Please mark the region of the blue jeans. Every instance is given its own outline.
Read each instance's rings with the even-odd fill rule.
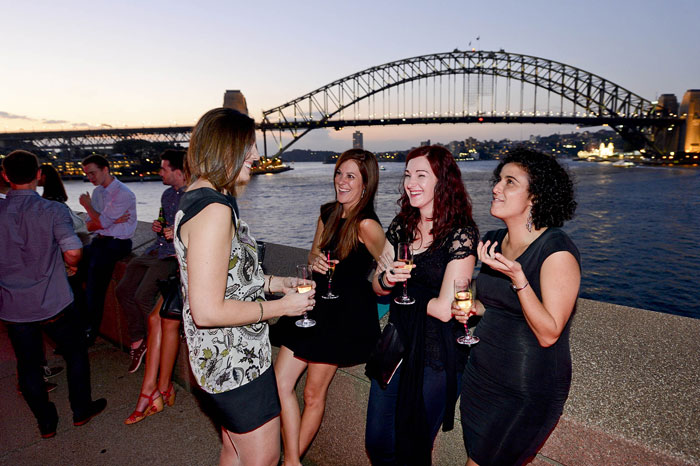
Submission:
[[[396,465],[395,448],[396,430],[395,425],[397,400],[401,370],[400,366],[386,389],[382,390],[376,381],[372,379],[368,404],[365,444],[372,465]],[[446,373],[443,369],[439,371],[426,366],[424,370],[423,387],[423,396],[427,419],[433,442],[436,437],[444,417],[446,398]]]
[[[5,322],[9,338],[16,356],[19,387],[25,400],[36,418],[42,431],[50,428],[57,420],[55,405],[51,403],[45,390],[42,366],[45,359],[43,341],[44,332],[60,347],[66,363],[70,405],[75,417],[83,417],[88,411],[91,400],[90,371],[88,355],[82,329],[72,304],[57,315],[44,321],[23,323]]]

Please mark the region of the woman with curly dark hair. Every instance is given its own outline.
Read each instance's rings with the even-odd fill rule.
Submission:
[[[507,228],[488,232],[478,246],[478,256],[482,263],[477,283],[476,313],[483,316],[474,333],[481,341],[472,348],[464,373],[460,406],[464,440],[469,458],[467,466],[522,464],[531,458],[542,445],[560,417],[569,391],[571,376],[571,360],[569,346],[569,329],[579,290],[581,275],[579,252],[573,242],[559,227],[573,216],[576,206],[571,178],[553,157],[525,149],[515,149],[506,156],[494,171],[491,214],[505,223]],[[465,312],[452,305],[458,321],[466,322]]]
[[[451,306],[454,280],[458,278],[471,278],[476,260],[477,227],[471,215],[471,202],[461,178],[461,173],[451,153],[441,146],[423,146],[408,153],[399,203],[401,209],[388,228],[384,257],[389,256],[374,279],[373,286],[378,295],[402,296],[403,282],[407,282],[407,294],[416,301],[410,305],[399,304],[392,298],[389,319],[396,327],[405,350],[404,358],[385,390],[373,379],[370,391],[366,432],[366,448],[372,464],[430,464],[433,443],[441,424],[445,431],[452,429],[458,389],[459,373],[465,362],[464,349],[455,343],[456,336],[465,332],[452,318]],[[398,242],[409,242],[412,250],[415,269],[405,269],[395,258],[394,252]]]

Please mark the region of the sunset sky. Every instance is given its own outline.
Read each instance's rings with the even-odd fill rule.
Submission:
[[[687,89],[700,88],[700,52],[697,21],[700,16],[700,0],[637,0],[539,1],[531,0],[418,2],[414,1],[224,1],[105,1],[23,2],[0,0],[3,24],[0,51],[0,132],[108,125],[115,127],[133,126],[191,125],[208,109],[221,105],[225,89],[240,89],[246,96],[252,116],[259,121],[262,111],[284,103],[335,80],[373,66],[413,56],[473,47],[533,55],[562,62],[601,76],[653,101],[662,93],[675,93],[679,100]],[[473,136],[479,139],[526,138],[530,135],[570,131],[572,127],[508,125],[448,125],[430,126],[358,128],[365,133],[365,147],[371,150],[405,149],[425,139],[443,142]],[[341,150],[350,146],[352,130],[316,130],[299,141],[298,148]]]

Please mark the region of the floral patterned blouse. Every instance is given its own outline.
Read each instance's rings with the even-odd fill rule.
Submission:
[[[255,379],[271,366],[271,346],[269,340],[269,327],[266,322],[230,327],[198,327],[193,320],[190,310],[188,289],[187,251],[180,238],[180,227],[210,203],[220,203],[230,206],[232,210],[232,220],[236,226],[235,233],[231,243],[225,298],[243,301],[264,301],[264,276],[257,257],[256,241],[249,232],[248,225],[236,217],[232,198],[209,188],[203,188],[184,193],[175,220],[176,232],[174,244],[180,267],[180,274],[184,298],[183,322],[189,353],[190,366],[199,385],[208,393],[219,393],[235,389]]]

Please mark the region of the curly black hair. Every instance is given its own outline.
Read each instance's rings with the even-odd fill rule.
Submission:
[[[536,151],[521,147],[517,147],[509,152],[501,161],[494,171],[491,182],[495,185],[500,179],[500,172],[507,163],[516,163],[527,172],[529,179],[528,191],[532,197],[533,204],[531,212],[534,226],[538,229],[546,227],[562,227],[564,222],[573,218],[577,205],[574,196],[573,181],[567,170],[558,163],[555,157]]]

